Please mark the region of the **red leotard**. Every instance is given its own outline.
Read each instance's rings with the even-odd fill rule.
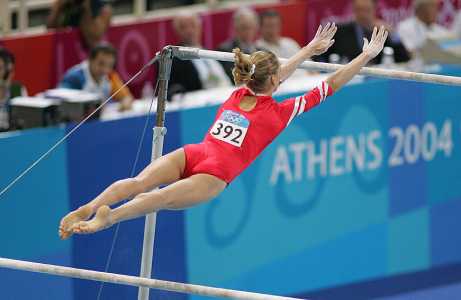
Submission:
[[[281,132],[297,116],[309,110],[324,101],[326,97],[332,94],[332,90],[325,81],[323,82],[309,92],[302,96],[285,100],[279,104],[270,96],[257,96],[257,105],[249,112],[240,109],[239,104],[242,98],[247,95],[255,95],[245,87],[235,90],[227,101],[220,107],[213,125],[205,137],[202,143],[185,145],[184,149],[186,157],[186,163],[183,178],[196,174],[203,173],[215,176],[229,183],[245,169]]]

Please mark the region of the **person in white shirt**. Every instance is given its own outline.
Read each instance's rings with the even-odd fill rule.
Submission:
[[[215,60],[209,59],[185,60],[181,60],[174,58],[173,61],[168,93],[168,99],[171,100],[174,94],[183,93],[197,90],[213,88],[225,86],[232,86],[232,83],[226,74],[224,69],[220,63]],[[200,17],[194,13],[183,13],[173,18],[173,26],[176,34],[179,40],[179,45],[189,47],[202,48],[201,42],[202,38],[202,25]]]
[[[407,50],[411,51],[413,55],[425,45],[427,38],[439,38],[445,36],[449,36],[450,34],[449,30],[436,23],[438,12],[438,0],[416,0],[413,4],[414,14],[415,15],[403,21],[398,25],[397,32]]]
[[[261,38],[257,40],[256,45],[260,48],[270,51],[279,57],[288,58],[292,56],[297,53],[300,49],[299,45],[296,41],[291,38],[281,36],[282,22],[280,14],[278,12],[273,10],[269,10],[264,12],[260,14],[260,30]]]
[[[259,16],[261,38],[256,41],[256,46],[257,48],[269,51],[282,58],[288,58],[296,54],[301,49],[298,43],[290,37],[281,37],[282,25],[282,20],[280,14],[274,10],[263,11]],[[302,70],[296,70],[292,77],[303,76],[312,73]]]

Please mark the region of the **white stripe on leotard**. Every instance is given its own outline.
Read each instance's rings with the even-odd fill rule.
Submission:
[[[322,88],[322,83],[320,83],[316,88],[318,89],[320,96],[320,102],[322,102],[324,97],[323,86]]]
[[[297,115],[299,106],[300,98],[302,97],[299,97],[295,98],[294,108],[291,115],[289,120],[286,126],[288,126],[295,116]]]
[[[305,96],[301,97],[301,105],[299,109],[297,116],[298,114],[298,116],[303,113],[305,108],[306,103],[306,99],[305,101],[304,97]]]

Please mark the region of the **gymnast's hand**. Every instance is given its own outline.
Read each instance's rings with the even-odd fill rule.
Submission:
[[[383,25],[379,28],[375,27],[374,28],[370,42],[365,38],[364,39],[363,53],[367,55],[369,59],[373,59],[374,58],[382,51],[383,47],[388,35],[388,32]]]
[[[337,30],[337,26],[333,23],[327,23],[324,28],[320,25],[315,36],[312,40],[307,46],[310,50],[313,55],[319,55],[325,52],[332,46],[334,42],[333,38]]]
[[[315,36],[311,42],[291,57],[282,65],[281,70],[280,77],[281,81],[285,81],[296,69],[301,63],[315,55],[321,54],[328,50],[329,47],[334,43],[333,36],[335,35],[337,28],[335,24],[328,23],[324,28],[320,25]]]

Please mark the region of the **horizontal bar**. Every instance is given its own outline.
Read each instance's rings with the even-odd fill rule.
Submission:
[[[448,85],[461,86],[461,77],[449,76],[433,74],[412,72],[399,70],[393,70],[369,67],[363,67],[359,74],[376,77],[396,79],[430,83],[435,83]],[[221,61],[225,61],[234,62],[234,55],[233,53],[199,49],[200,48],[178,47],[173,47],[175,56],[181,59],[213,59]],[[320,62],[306,61],[299,66],[298,68],[316,71],[325,71],[329,72],[336,71],[344,65],[339,64],[322,63]],[[278,58],[283,63],[288,59]]]
[[[220,297],[236,299],[253,300],[261,300],[265,299],[272,300],[295,300],[298,298],[293,298],[233,290],[189,284],[153,279],[144,278],[133,276],[87,270],[61,266],[16,260],[4,258],[0,258],[0,267],[18,270],[26,271],[49,274],[60,276],[83,279],[118,284],[144,287],[204,296]]]

